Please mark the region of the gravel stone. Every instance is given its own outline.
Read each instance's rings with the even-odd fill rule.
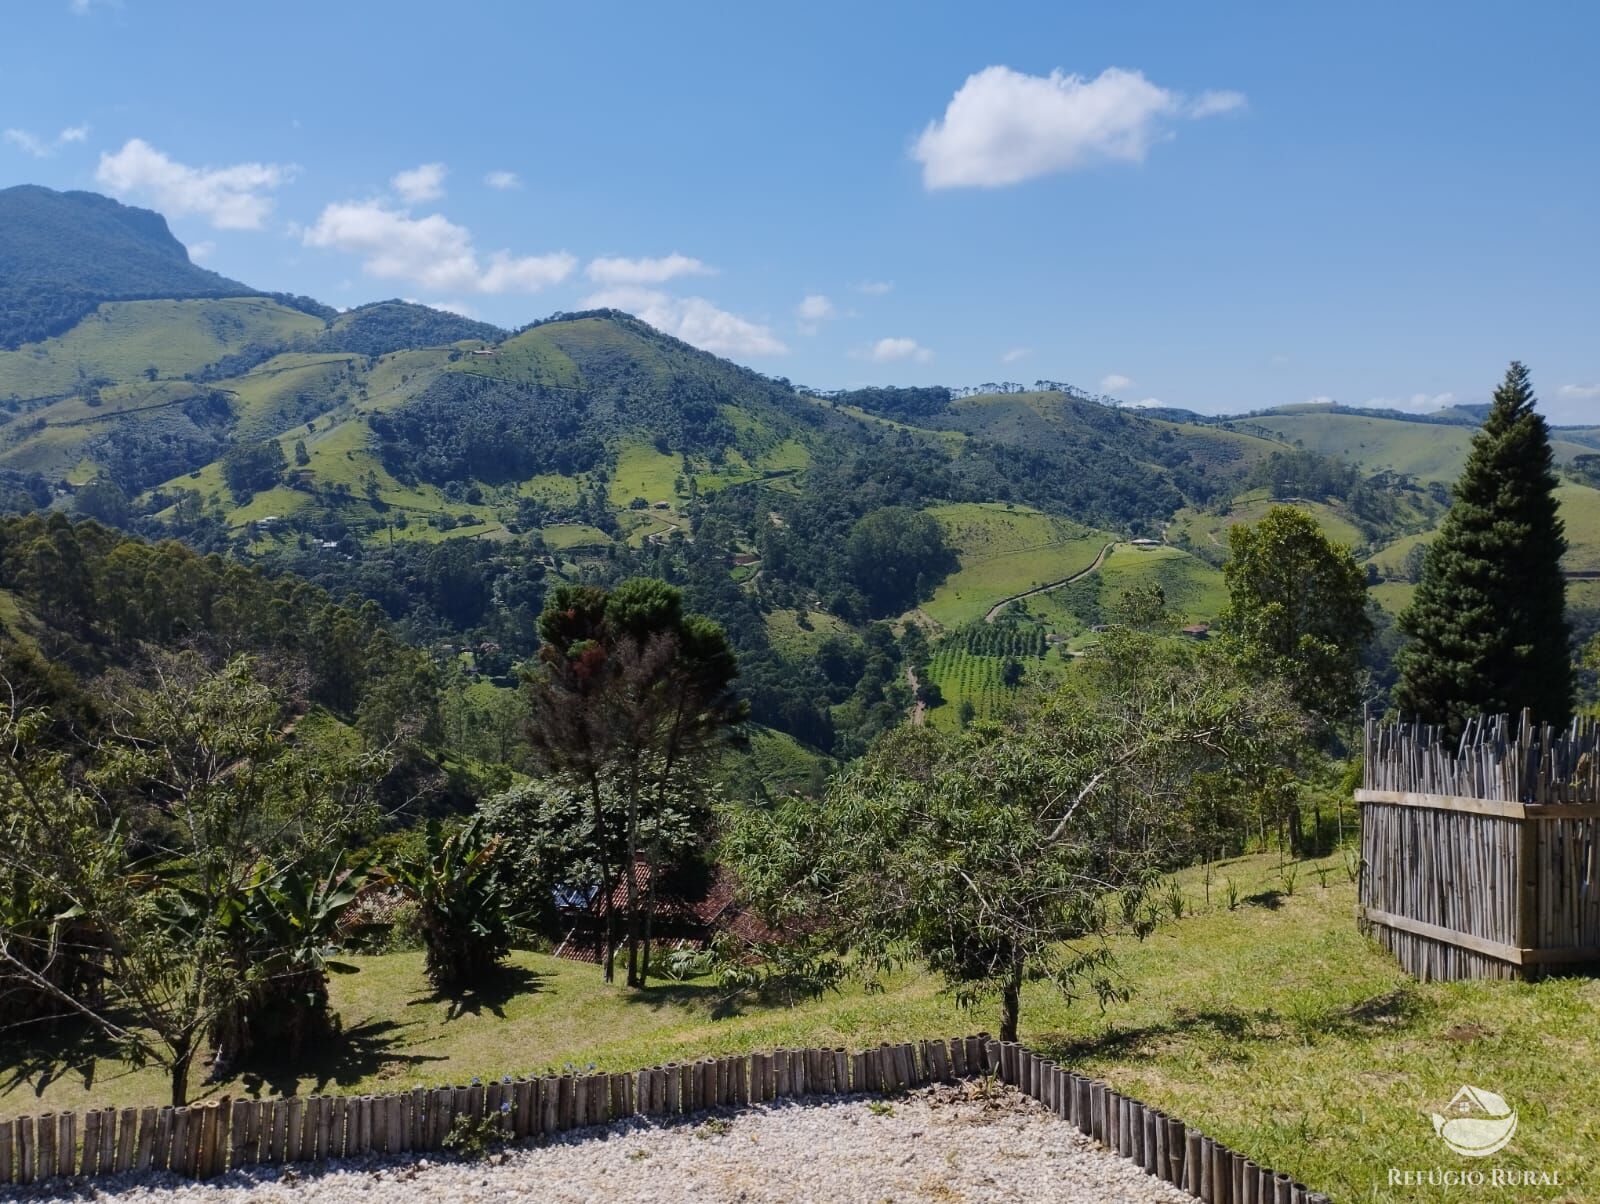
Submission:
[[[543,1144],[525,1144],[474,1162],[442,1157],[372,1158],[254,1169],[199,1184],[167,1174],[126,1175],[23,1191],[19,1200],[115,1201],[119,1204],[308,1204],[403,1204],[497,1204],[504,1201],[548,1201],[554,1204],[680,1204],[722,1201],[762,1204],[837,1201],[871,1204],[1039,1202],[1102,1204],[1178,1204],[1191,1198],[1097,1145],[1020,1093],[1007,1089],[987,1094],[966,1085],[923,1089],[890,1101],[845,1097],[722,1110],[662,1124],[640,1119],[560,1135]]]

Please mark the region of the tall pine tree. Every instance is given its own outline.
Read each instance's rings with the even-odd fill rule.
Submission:
[[[1412,641],[1401,653],[1397,700],[1401,713],[1458,729],[1475,714],[1515,712],[1527,706],[1539,720],[1561,723],[1571,714],[1574,688],[1560,559],[1567,547],[1554,491],[1556,484],[1547,424],[1534,409],[1535,400],[1526,367],[1514,361],[1494,396],[1490,413],[1474,438],[1467,464],[1453,491],[1453,504],[1428,552],[1416,595],[1399,622]]]

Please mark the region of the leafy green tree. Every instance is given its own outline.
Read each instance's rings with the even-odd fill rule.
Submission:
[[[1411,641],[1401,652],[1396,702],[1403,713],[1458,731],[1466,719],[1481,713],[1512,713],[1528,707],[1539,720],[1562,723],[1572,711],[1574,686],[1561,559],[1567,546],[1554,492],[1557,483],[1546,421],[1537,413],[1528,369],[1514,361],[1495,393],[1490,412],[1474,438],[1467,463],[1453,490],[1454,502],[1428,552],[1416,594],[1399,621]]]
[[[278,483],[287,465],[281,445],[274,438],[254,443],[240,444],[229,450],[221,461],[222,476],[236,503],[244,504],[258,491],[270,488]]]
[[[48,747],[48,713],[16,702],[0,711],[0,875],[53,909],[51,923],[12,926],[18,917],[0,915],[0,971],[77,1016],[117,1045],[130,1063],[154,1062],[168,1070],[173,1104],[186,1102],[191,1067],[208,1042],[289,964],[257,940],[241,959],[239,925],[255,890],[283,870],[328,858],[347,841],[370,833],[375,810],[368,784],[382,769],[376,759],[305,755],[291,743],[281,702],[243,656],[214,671],[191,654],[158,661],[146,682],[116,681],[109,706],[117,717],[113,736],[68,753]],[[51,960],[74,953],[92,957],[98,972],[88,979],[50,972]]]
[[[1223,569],[1230,597],[1220,623],[1244,666],[1254,675],[1286,681],[1298,703],[1326,725],[1350,720],[1359,701],[1362,649],[1373,628],[1367,614],[1366,574],[1350,550],[1329,540],[1313,518],[1292,506],[1273,506],[1257,524],[1236,524],[1229,532],[1230,558]]]
[[[855,957],[870,973],[909,958],[940,974],[964,1003],[999,996],[1001,1039],[1017,1039],[1021,988],[1027,979],[1049,980],[1070,997],[1086,991],[1105,999],[1119,995],[1107,941],[1111,895],[1117,894],[1121,919],[1142,933],[1154,922],[1145,895],[1160,870],[1186,860],[1208,837],[1212,801],[1254,791],[1302,725],[1284,689],[1254,682],[1217,650],[1117,628],[1062,690],[1005,725],[986,723],[960,735],[902,726],[834,780],[822,803],[796,800],[726,810],[724,852],[762,912],[801,941],[826,945],[840,958]]]
[[[903,506],[887,506],[870,512],[857,521],[847,537],[844,551],[852,580],[866,598],[874,615],[894,615],[910,606],[953,567],[953,556],[945,541],[943,529],[933,516]]]

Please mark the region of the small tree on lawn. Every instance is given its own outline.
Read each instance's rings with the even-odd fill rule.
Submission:
[[[1205,838],[1213,801],[1255,788],[1304,725],[1284,692],[1252,682],[1216,651],[1117,628],[1075,681],[1007,725],[985,724],[955,736],[908,726],[891,733],[837,778],[821,804],[796,800],[728,812],[724,852],[765,914],[775,923],[875,969],[909,958],[941,974],[963,1002],[999,996],[1001,1039],[1016,1040],[1023,982],[1046,979],[1070,996],[1086,991],[1105,999],[1120,993],[1111,972],[1108,902],[1117,894],[1121,919],[1141,933],[1154,921],[1144,896],[1159,871],[1181,863]]]
[[[1417,592],[1399,622],[1411,641],[1401,652],[1396,702],[1402,713],[1458,731],[1465,720],[1480,713],[1513,713],[1527,706],[1539,720],[1561,723],[1572,713],[1574,687],[1561,560],[1567,546],[1555,496],[1556,481],[1547,423],[1536,411],[1528,369],[1514,361],[1494,396],[1490,412],[1473,439],[1469,459],[1453,490],[1454,501],[1426,555]]]

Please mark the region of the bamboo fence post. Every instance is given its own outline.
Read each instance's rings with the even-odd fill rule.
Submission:
[[[0,1121],[0,1186],[16,1182],[14,1168],[14,1153],[15,1121]]]
[[[315,1158],[320,1162],[330,1157],[333,1144],[333,1101],[325,1096],[318,1096],[316,1102]],[[259,1114],[252,1123],[259,1124]]]
[[[98,1110],[91,1109],[85,1113],[81,1158],[79,1164],[79,1173],[86,1177],[97,1175],[100,1171],[99,1159],[100,1151],[100,1134],[101,1116]]]
[[[56,1173],[56,1160],[55,1155],[56,1133],[55,1113],[47,1111],[37,1119],[37,1178],[41,1180],[52,1178]]]
[[[1273,1182],[1274,1190],[1274,1204],[1292,1204],[1293,1181],[1291,1176],[1281,1172],[1275,1174]]]
[[[23,1116],[16,1119],[17,1133],[17,1169],[15,1177],[16,1182],[26,1185],[35,1182],[37,1163],[36,1130],[36,1120],[30,1116]]]
[[[1185,1142],[1183,1188],[1198,1199],[1202,1197],[1202,1155],[1203,1137],[1197,1130],[1186,1130],[1184,1134]]]
[[[151,1169],[157,1138],[159,1110],[154,1107],[146,1107],[140,1110],[139,1119],[139,1129],[136,1147],[134,1169],[142,1172]]]

